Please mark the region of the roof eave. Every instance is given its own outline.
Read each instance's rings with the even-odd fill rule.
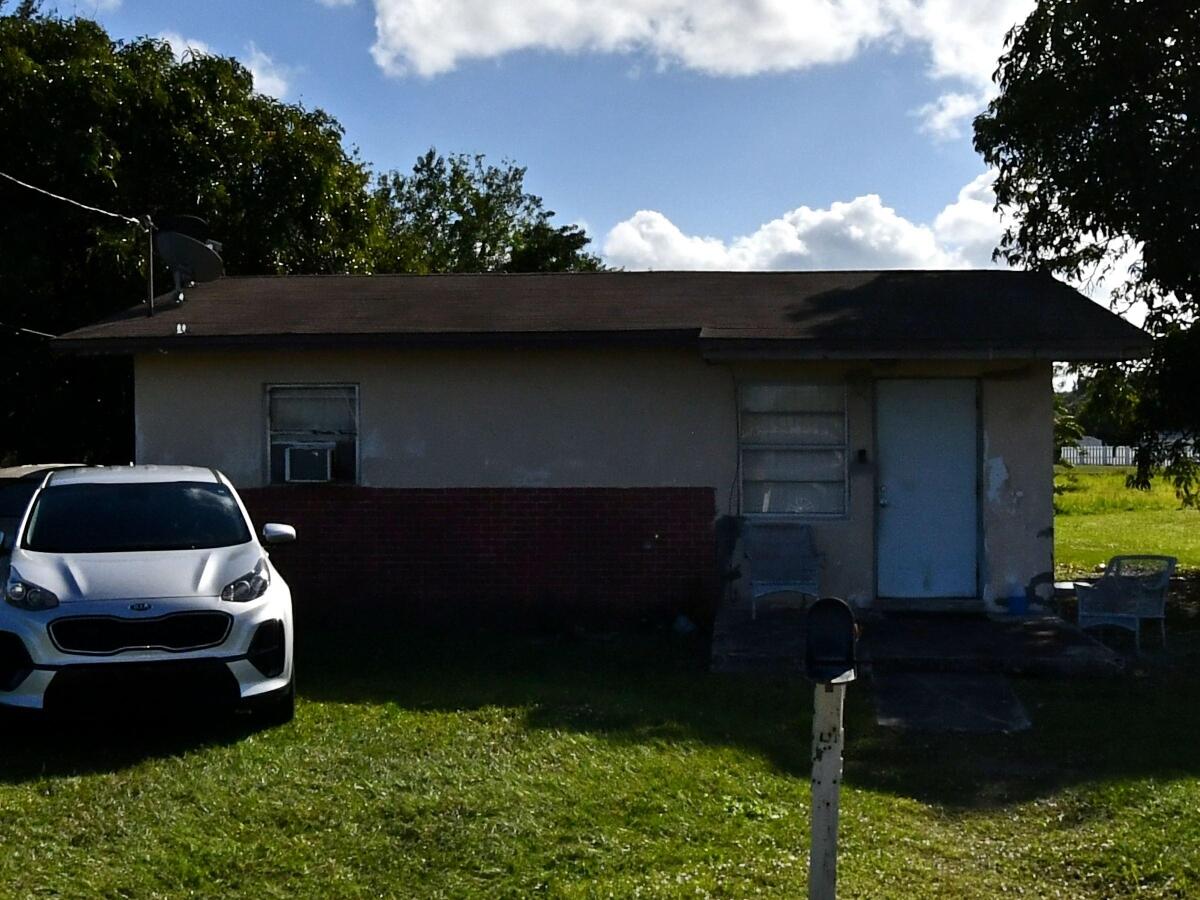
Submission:
[[[1145,358],[1150,352],[1149,343],[1121,344],[1094,342],[1075,344],[1022,344],[1002,345],[944,342],[907,342],[903,344],[876,342],[837,344],[814,339],[754,339],[701,339],[700,344],[701,354],[709,361],[762,359],[775,360],[812,360],[927,359],[961,360],[1038,359],[1063,362],[1088,363],[1123,361]]]
[[[777,360],[960,359],[1037,359],[1084,363],[1123,361],[1145,358],[1150,352],[1150,338],[1114,342],[1097,340],[1063,343],[1019,343],[1009,344],[932,341],[830,341],[817,338],[706,337],[696,329],[679,328],[666,330],[419,333],[240,335],[189,334],[127,337],[90,336],[57,338],[50,344],[56,352],[80,355],[126,355],[163,352],[388,348],[392,349],[505,347],[514,349],[625,346],[662,347],[697,347],[704,358],[711,361],[760,359]]]
[[[695,346],[699,329],[666,329],[662,330],[530,332],[388,333],[346,334],[338,333],[226,335],[189,334],[143,337],[58,337],[50,343],[55,352],[82,355],[125,355],[142,353],[229,350],[341,349],[362,348],[462,348],[466,347],[555,348],[590,346]]]

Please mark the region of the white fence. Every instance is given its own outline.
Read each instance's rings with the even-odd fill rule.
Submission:
[[[1134,448],[1127,446],[1093,445],[1084,445],[1073,447],[1062,447],[1060,457],[1063,462],[1076,465],[1123,466],[1131,466],[1135,464],[1135,452]]]

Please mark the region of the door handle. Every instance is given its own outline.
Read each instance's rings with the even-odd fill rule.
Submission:
[[[889,507],[889,503],[887,496],[886,486],[881,484],[879,488],[878,503],[879,507],[884,508]]]

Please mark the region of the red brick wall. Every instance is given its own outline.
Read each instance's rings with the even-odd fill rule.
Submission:
[[[600,627],[669,620],[681,611],[700,619],[710,616],[717,590],[714,536],[715,497],[712,488],[639,488],[389,489],[325,486],[290,486],[242,490],[241,494],[259,531],[267,520],[292,524],[298,529],[299,542],[271,549],[273,560],[292,588],[298,621],[309,624],[345,622],[347,611],[370,612],[369,620],[398,619],[462,625],[570,627],[575,624]]]

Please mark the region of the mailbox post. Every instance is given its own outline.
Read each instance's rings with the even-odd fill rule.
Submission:
[[[809,900],[834,900],[836,893],[839,802],[843,763],[843,714],[845,685],[856,678],[855,665],[856,626],[849,605],[837,598],[822,598],[809,608],[806,618],[806,645],[805,674],[814,684],[814,698],[811,787],[812,799],[809,883]]]

